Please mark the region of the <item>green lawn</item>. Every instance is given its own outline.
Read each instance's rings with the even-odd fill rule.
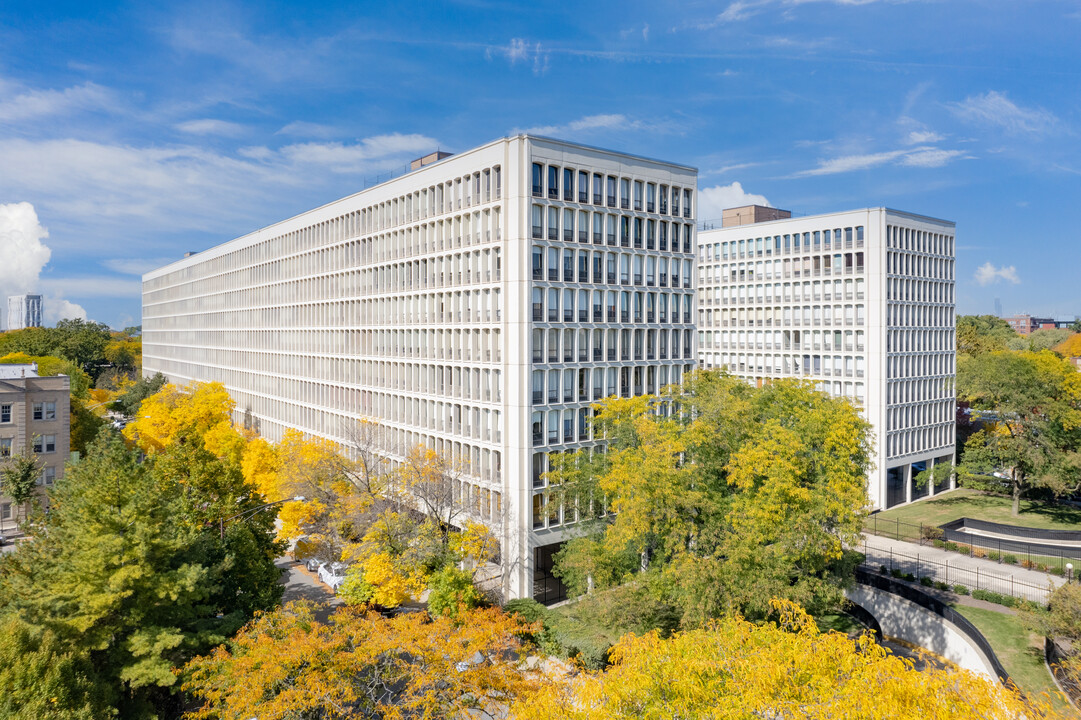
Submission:
[[[1011,515],[1012,501],[1009,497],[985,495],[976,491],[962,488],[932,498],[876,514],[878,524],[894,520],[903,522],[936,526],[963,517],[969,517],[994,522],[1035,528],[1081,530],[1081,508],[1023,500],[1020,504],[1020,513],[1017,518]],[[874,522],[870,517],[868,523]]]
[[[954,608],[976,626],[993,648],[997,657],[1018,687],[1031,697],[1038,697],[1044,693],[1051,697],[1051,701],[1056,709],[1068,716],[1073,710],[1060,694],[1044,663],[1042,638],[1026,629],[1017,615],[1008,615],[994,611],[956,604]]]

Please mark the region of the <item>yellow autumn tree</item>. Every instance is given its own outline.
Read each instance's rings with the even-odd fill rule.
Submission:
[[[148,454],[154,454],[177,442],[192,441],[203,442],[209,433],[216,448],[220,450],[231,447],[231,443],[224,438],[230,431],[234,432],[231,417],[235,404],[221,383],[196,383],[183,388],[169,383],[141,403],[137,418],[125,427],[123,435]]]
[[[612,666],[603,672],[585,672],[573,682],[546,685],[515,703],[509,713],[518,720],[636,720],[644,718],[800,718],[813,719],[855,718],[1011,720],[1058,717],[1045,698],[1025,699],[1019,692],[996,685],[984,677],[960,669],[915,671],[911,663],[889,653],[866,634],[855,641],[837,632],[820,633],[811,617],[790,602],[774,601],[777,622],[754,624],[733,615],[664,640],[657,632],[625,636],[611,651]]]
[[[184,672],[184,689],[203,704],[185,716],[191,720],[250,720],[292,720],[296,718],[334,718],[377,717],[392,720],[441,720],[494,714],[533,689],[538,680],[522,672],[518,659],[524,649],[521,637],[537,629],[493,609],[471,612],[457,621],[415,613],[388,619],[349,608],[335,612],[332,625],[318,622],[311,606],[297,603],[258,618],[235,637],[231,643],[189,663]]]

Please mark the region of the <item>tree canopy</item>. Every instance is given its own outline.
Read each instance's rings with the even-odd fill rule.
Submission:
[[[282,590],[274,560],[284,549],[273,538],[274,510],[261,510],[264,501],[244,479],[238,450],[245,440],[227,421],[229,404],[215,394],[215,388],[197,388],[194,393],[169,395],[170,409],[153,414],[155,434],[144,437],[149,457],[142,461],[138,450],[128,448],[118,434],[102,434],[52,491],[51,512],[30,525],[32,538],[0,562],[0,615],[17,615],[35,628],[50,631],[64,650],[88,659],[97,670],[103,693],[124,717],[147,717],[174,701],[175,668],[196,654],[223,642],[256,613],[278,606]]]
[[[811,385],[788,379],[757,389],[721,372],[697,372],[685,378],[684,385],[657,397],[610,398],[595,405],[594,431],[608,439],[607,451],[554,455],[548,477],[551,503],[562,503],[566,512],[597,520],[580,524],[584,536],[569,540],[557,558],[556,572],[577,593],[621,583],[637,570],[650,568],[674,580],[656,585],[671,592],[670,601],[680,608],[684,623],[696,624],[734,609],[761,618],[771,597],[788,597],[814,607],[834,602],[851,575],[853,560],[843,550],[857,541],[866,504],[865,479],[870,462],[870,428],[852,404],[815,391]]]
[[[812,618],[790,603],[774,602],[775,621],[756,625],[734,614],[666,639],[654,632],[639,636],[628,634],[616,645],[612,654],[613,666],[602,672],[586,672],[574,682],[546,684],[511,707],[511,715],[520,720],[625,720],[648,718],[902,718],[1010,719],[1058,717],[1045,698],[1025,699],[1019,692],[992,684],[987,679],[965,670],[914,670],[910,662],[888,653],[867,634],[854,641],[837,632],[819,633]]]
[[[1081,374],[1068,362],[1047,350],[1038,353],[1000,351],[958,359],[958,394],[991,420],[967,440],[960,470],[972,483],[984,481],[995,472],[1004,473],[1013,496],[1013,513],[1017,515],[1022,494],[1030,488],[1044,488],[1058,494],[1075,492],[1081,482]]]
[[[958,355],[964,355],[973,356],[992,351],[1007,350],[1010,342],[1021,338],[1005,320],[992,315],[962,315],[957,317],[956,326]]]
[[[185,688],[205,703],[188,718],[223,720],[322,718],[329,720],[363,717],[437,720],[469,716],[477,711],[495,709],[524,694],[534,683],[519,667],[520,635],[530,628],[495,609],[472,611],[456,620],[415,613],[389,619],[347,608],[334,613],[332,626],[316,621],[309,605],[298,603],[256,619],[229,645],[190,662],[186,669]]]

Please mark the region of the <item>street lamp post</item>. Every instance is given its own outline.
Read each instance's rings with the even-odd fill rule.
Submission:
[[[227,521],[244,516],[251,516],[267,508],[288,502],[299,502],[305,500],[305,496],[296,496],[265,504],[255,508],[251,508],[227,517],[221,518],[219,522],[220,537],[224,540],[224,526]]]
[[[1066,563],[1066,569],[1067,583],[1071,582],[1072,578],[1073,568],[1073,563]]]

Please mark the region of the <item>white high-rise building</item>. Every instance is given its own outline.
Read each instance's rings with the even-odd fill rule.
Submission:
[[[8,296],[7,330],[15,330],[42,326],[43,303],[41,295],[26,294],[20,295]]]
[[[505,594],[559,600],[563,590],[550,573],[552,556],[575,512],[550,500],[543,478],[549,453],[597,445],[586,424],[590,403],[613,393],[627,396],[654,392],[694,367],[694,216],[696,173],[694,168],[521,134],[448,157],[433,153],[406,175],[150,272],[143,279],[143,366],[147,375],[160,371],[173,382],[222,381],[237,403],[237,417],[275,440],[289,427],[348,444],[357,420],[370,419],[384,426],[384,453],[391,465],[420,443],[467,467],[458,499],[473,518],[487,522],[501,539]]]
[[[953,462],[955,451],[955,223],[882,208],[871,209],[738,225],[699,233],[698,298],[699,361],[702,368],[723,368],[759,384],[783,377],[808,378],[831,395],[848,397],[860,405],[875,434],[874,469],[868,479],[869,500],[873,508],[887,508],[947,489],[948,482],[936,487],[915,483],[915,475],[936,463]]]

